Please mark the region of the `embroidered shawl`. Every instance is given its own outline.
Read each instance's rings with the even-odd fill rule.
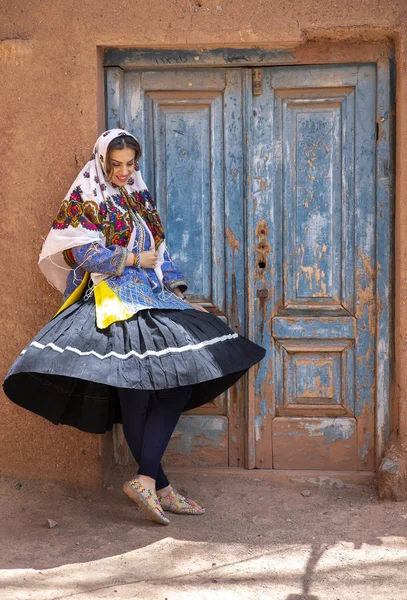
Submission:
[[[64,255],[70,248],[96,242],[104,246],[117,245],[127,247],[133,229],[134,217],[132,213],[137,213],[143,218],[151,232],[159,258],[157,274],[162,280],[161,266],[165,249],[165,238],[160,218],[152,198],[137,166],[132,176],[122,188],[110,182],[105,171],[107,149],[111,141],[117,137],[124,135],[135,136],[123,129],[112,129],[103,133],[96,142],[92,156],[76,178],[63,201],[57,216],[43,245],[39,260],[39,267],[51,285],[64,292],[68,275],[71,268]]]

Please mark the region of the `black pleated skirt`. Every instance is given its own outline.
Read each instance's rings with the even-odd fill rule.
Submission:
[[[220,319],[212,314],[196,310],[169,310],[147,309],[141,311],[128,320],[117,322],[102,330],[96,327],[95,303],[92,297],[87,302],[83,299],[69,307],[49,322],[27,346],[13,364],[3,383],[5,393],[13,402],[57,424],[66,424],[90,433],[102,433],[112,429],[113,423],[121,423],[121,413],[116,388],[132,388],[136,390],[155,390],[192,385],[192,395],[184,411],[211,401],[237,381],[249,368],[261,360],[266,352],[263,348],[234,332]]]

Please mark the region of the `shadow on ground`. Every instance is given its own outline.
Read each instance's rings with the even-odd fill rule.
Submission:
[[[169,515],[172,523],[166,527],[149,521],[117,486],[99,491],[89,491],[58,483],[2,479],[0,496],[2,553],[0,559],[0,598],[10,600],[53,600],[72,597],[76,600],[110,598],[133,598],[153,600],[267,599],[278,600],[407,600],[407,503],[378,502],[374,489],[366,487],[347,489],[324,489],[309,487],[310,495],[303,496],[304,487],[290,486],[282,487],[263,480],[197,475],[175,475],[174,482],[180,490],[203,503],[208,510],[204,516]],[[57,521],[58,525],[49,530],[46,519]]]

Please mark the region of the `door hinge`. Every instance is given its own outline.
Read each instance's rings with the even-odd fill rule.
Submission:
[[[261,95],[263,90],[263,72],[262,68],[253,68],[252,71],[252,87],[253,95]]]

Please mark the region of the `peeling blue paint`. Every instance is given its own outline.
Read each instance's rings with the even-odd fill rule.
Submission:
[[[258,415],[257,414],[254,418],[255,426],[255,440],[258,441],[260,440],[260,436],[261,434],[260,430],[262,423],[262,417]]]
[[[238,48],[194,49],[172,49],[130,48],[126,49],[118,48],[111,48],[104,54],[104,66],[122,66],[135,69],[157,67],[167,67],[171,68],[184,67],[224,66],[244,67],[253,66],[259,66],[266,64],[294,62],[296,58],[291,51],[279,49],[266,49],[253,47],[254,48]]]
[[[191,456],[194,448],[210,447],[217,448],[224,447],[228,439],[228,421],[227,417],[216,415],[182,415],[176,427],[170,442],[170,449],[183,456]]]
[[[362,448],[359,451],[359,457],[362,462],[368,454],[369,450],[369,444],[364,444]]]
[[[267,400],[263,399],[260,402],[260,415],[262,416],[266,416],[267,412]]]
[[[353,454],[364,461],[374,446],[374,404],[377,384],[379,395],[388,394],[389,368],[388,324],[391,320],[389,276],[389,209],[391,185],[388,147],[390,114],[384,98],[390,85],[383,75],[376,97],[376,65],[262,67],[263,89],[261,96],[252,96],[250,70],[242,67],[295,59],[289,52],[223,48],[209,51],[132,49],[107,51],[104,64],[127,65],[126,78],[121,67],[107,68],[109,126],[124,126],[135,132],[143,145],[142,172],[158,200],[174,259],[186,273],[192,294],[210,298],[227,317],[232,328],[238,331],[248,321],[250,338],[267,347],[267,356],[256,368],[254,387],[256,397],[250,408],[259,452],[257,466],[271,465],[272,420],[276,410],[303,419],[304,428],[284,434],[292,437],[315,436],[317,446],[348,440],[358,433],[359,450]],[[197,111],[195,100],[185,98],[174,112],[156,101],[151,112],[151,98],[144,90],[161,89],[175,76],[183,90],[219,91]],[[203,420],[194,432],[180,423],[177,434],[182,452],[192,452],[193,446],[220,448],[227,438],[227,425],[217,428]],[[319,416],[334,405],[338,413],[355,414],[359,421],[348,418],[306,420],[310,405]],[[376,329],[375,301],[376,250],[379,258],[378,286],[384,306]],[[385,436],[389,431],[388,399],[385,407],[379,405],[376,416]],[[143,69],[152,65],[167,68],[149,70],[151,88],[142,85]],[[383,342],[379,349],[379,371],[376,362],[376,333],[379,329]],[[376,118],[379,114],[384,120],[380,125],[376,165]],[[190,199],[189,217],[179,209],[187,195]],[[249,294],[250,320],[245,318],[245,293]],[[201,69],[213,64],[240,68]],[[249,448],[249,463],[253,464],[254,448]],[[247,256],[249,280],[244,279]],[[227,418],[213,415],[214,422]],[[188,86],[194,70],[193,87]]]
[[[355,419],[347,418],[327,418],[323,419],[316,419],[314,423],[309,420],[302,424],[302,428],[307,431],[308,435],[325,437],[324,444],[330,444],[339,441],[343,441],[352,437],[355,432],[356,423]]]

